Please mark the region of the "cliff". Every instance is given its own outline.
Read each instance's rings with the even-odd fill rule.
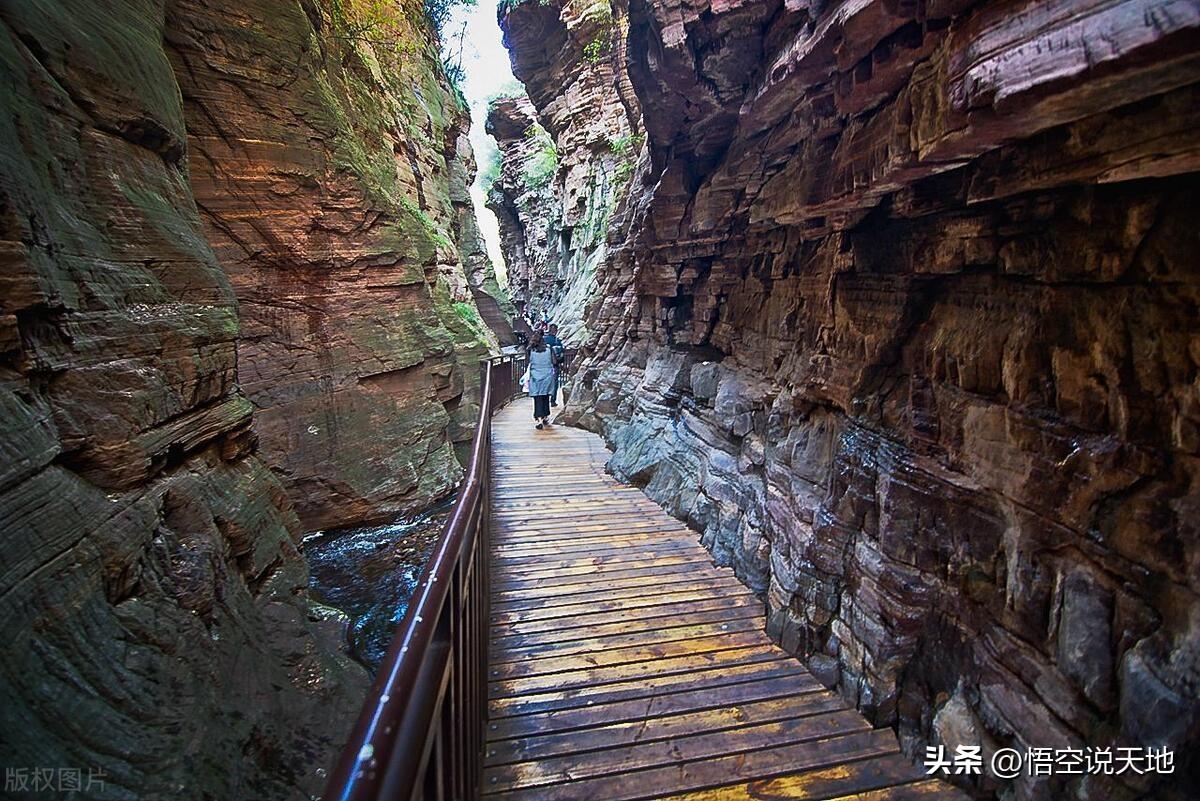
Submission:
[[[589,343],[570,398],[567,418],[601,432],[615,450],[609,466],[696,528],[716,557],[767,598],[770,633],[877,723],[896,727],[911,754],[926,744],[1008,747],[1169,746],[1178,755],[1175,775],[1021,776],[1010,782],[975,778],[975,791],[1024,799],[1183,797],[1196,780],[1195,747],[1200,735],[1200,547],[1195,524],[1200,487],[1198,179],[1200,144],[1195,136],[1200,18],[1193,3],[1161,2],[701,2],[656,0],[628,5],[623,70],[648,140],[585,317]],[[553,1],[518,5],[504,21],[514,65],[548,131],[604,116],[570,91],[574,75],[545,54],[574,11]]]
[[[305,528],[316,529],[409,513],[450,492],[462,476],[454,446],[468,443],[477,413],[478,358],[488,350],[474,297],[497,289],[473,227],[461,243],[452,236],[463,227],[462,197],[474,168],[466,141],[467,111],[442,74],[437,50],[417,2],[374,17],[347,17],[357,5],[300,3],[281,8],[268,0],[236,6],[181,0],[171,5],[166,41],[184,100],[191,182],[210,243],[238,296],[241,331],[238,341],[239,380],[253,406],[263,456],[287,488]],[[462,250],[474,261],[465,270]]]
[[[342,628],[306,600],[307,568],[298,546],[304,530],[408,510],[450,490],[460,474],[453,445],[470,439],[478,356],[490,347],[472,296],[495,287],[454,192],[474,168],[462,146],[465,115],[448,87],[418,4],[408,4],[380,52],[357,38],[344,4],[54,0],[4,5],[0,12],[4,115],[0,119],[0,522],[3,542],[0,762],[17,769],[78,769],[94,798],[310,798],[358,710],[367,675],[341,656]]]
[[[498,16],[516,77],[524,83],[529,96],[500,97],[490,104],[487,131],[496,139],[501,153],[501,170],[489,193],[488,205],[497,215],[508,271],[509,290],[515,303],[532,317],[545,315],[560,325],[560,336],[572,345],[587,339],[583,312],[595,290],[598,266],[605,261],[610,232],[620,230],[618,202],[624,195],[643,140],[636,104],[621,65],[624,54],[625,24],[623,14],[610,9],[607,3],[582,0],[563,4],[525,2],[499,5]]]

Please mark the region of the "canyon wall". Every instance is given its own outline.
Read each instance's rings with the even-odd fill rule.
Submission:
[[[0,760],[8,769],[80,770],[90,799],[311,798],[358,710],[368,677],[342,656],[343,630],[336,616],[309,603],[300,538],[307,529],[405,511],[451,490],[460,473],[453,446],[468,440],[476,411],[474,358],[493,342],[472,299],[496,290],[462,203],[475,166],[464,144],[465,113],[447,85],[418,2],[385,22],[389,47],[376,53],[342,3],[235,3],[224,0],[50,0],[0,5],[3,113],[0,117],[0,512],[0,632]]]
[[[497,214],[512,300],[533,319],[545,316],[560,325],[560,337],[570,344],[585,342],[584,310],[595,290],[598,266],[606,260],[608,236],[620,230],[618,200],[625,195],[643,141],[636,101],[622,65],[626,30],[623,13],[602,2],[582,0],[559,5],[527,2],[499,5],[498,16],[516,77],[524,83],[528,96],[499,97],[490,104],[486,130],[497,140],[501,155],[501,170],[489,193],[488,206]]]
[[[697,529],[715,556],[766,597],[771,634],[879,725],[895,726],[910,754],[929,744],[1011,747],[1166,746],[1176,750],[1175,773],[963,779],[983,797],[1108,799],[1183,798],[1197,785],[1200,698],[1200,271],[1199,8],[1185,1],[859,2],[636,0],[628,4],[625,71],[648,140],[587,314],[588,344],[568,405],[567,418],[602,433],[615,450],[609,466]],[[505,19],[514,65],[547,129],[557,112],[589,121],[602,114],[553,87],[575,85],[545,45],[575,12],[552,0],[518,5]]]
[[[262,453],[289,492],[304,527],[314,529],[410,514],[451,491],[463,473],[454,450],[468,445],[477,413],[478,360],[489,348],[474,298],[498,290],[474,228],[463,230],[463,201],[475,167],[466,139],[467,109],[443,77],[437,47],[416,1],[374,18],[346,18],[354,3],[279,3],[265,0],[235,5],[197,0],[177,0],[170,5],[166,39],[184,100],[191,181],[206,233],[238,296],[241,328],[238,344],[239,383],[254,406]]]

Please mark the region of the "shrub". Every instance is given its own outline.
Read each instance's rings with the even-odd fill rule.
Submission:
[[[552,181],[557,171],[558,163],[556,150],[553,140],[547,131],[536,123],[526,131],[526,137],[535,143],[536,149],[524,167],[524,177],[527,185],[536,188],[544,187]]]

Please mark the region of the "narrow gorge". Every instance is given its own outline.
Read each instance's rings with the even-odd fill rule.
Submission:
[[[478,412],[478,359],[511,337],[504,298],[480,243],[467,190],[475,174],[465,103],[447,80],[431,25],[420,3],[291,2],[204,0],[51,1],[3,3],[4,116],[0,123],[0,220],[3,224],[0,509],[4,539],[2,760],[5,766],[78,766],[104,775],[104,798],[307,798],[315,794],[362,701],[368,675],[343,655],[342,623],[307,596],[308,569],[298,547],[305,532],[411,515],[455,491]]]
[[[1186,801],[1200,784],[1200,11],[1194,0],[499,0],[495,14],[518,86],[490,98],[485,126],[499,148],[496,163],[476,166],[468,101],[445,54],[449,0],[6,0],[0,3],[3,114],[0,118],[0,627],[0,760],[6,769],[81,768],[104,777],[94,793],[4,796],[238,801],[331,798],[330,771],[381,686],[347,651],[347,616],[310,592],[310,562],[337,582],[344,572],[304,553],[306,535],[449,513],[488,421],[479,362],[515,343],[530,323],[555,322],[571,356],[556,424],[598,433],[611,452],[571,480],[633,485],[641,502],[706,548],[699,556],[733,572],[774,646],[919,768],[930,747],[991,758],[1001,750],[1169,749],[1172,771],[1058,770],[944,776],[968,797],[1006,801]],[[704,798],[853,797],[807,789],[781,797],[736,771],[699,788]],[[470,191],[482,169],[505,265],[489,257]],[[606,801],[566,771],[517,797]],[[512,491],[509,526],[529,495],[569,495],[549,468]],[[529,703],[536,706],[583,692],[564,683]],[[521,454],[503,454],[493,467],[519,473]],[[544,719],[564,743],[576,723]],[[605,450],[571,439],[575,459]],[[533,466],[555,464],[544,438]],[[649,783],[627,797],[667,797]],[[626,726],[650,720],[654,698]]]

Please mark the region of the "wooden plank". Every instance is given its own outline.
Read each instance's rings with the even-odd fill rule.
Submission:
[[[663,660],[737,648],[772,644],[763,631],[753,630],[694,637],[687,640],[645,644],[565,656],[528,657],[518,662],[496,662],[489,667],[489,680],[497,681],[597,668],[627,665],[633,663]]]
[[[493,585],[493,596],[502,593],[508,595],[549,588],[561,589],[570,588],[590,588],[598,584],[612,586],[630,579],[685,575],[690,576],[701,570],[711,569],[711,562],[700,557],[665,560],[661,563],[656,560],[636,566],[622,565],[605,570],[593,569],[556,575],[528,577],[522,576],[498,576]]]
[[[511,662],[530,662],[534,660],[582,654],[592,655],[591,664],[602,664],[601,652],[679,643],[692,643],[713,637],[718,637],[750,632],[763,633],[763,618],[757,615],[745,618],[675,627],[660,627],[644,630],[556,642],[552,644],[541,643],[528,647],[515,647],[503,643],[494,645],[491,652],[493,671],[503,664]]]
[[[605,704],[635,703],[636,716],[646,709],[666,711],[704,708],[708,697],[721,698],[726,687],[768,683],[776,679],[796,680],[804,685],[803,693],[821,686],[792,659],[782,658],[776,650],[749,654],[739,661],[728,658],[715,667],[649,677],[639,676],[623,682],[613,682],[601,685],[557,688],[507,697],[492,698],[489,702],[489,730],[500,737],[555,730],[576,725],[570,711]]]
[[[644,524],[635,522],[609,526],[590,526],[585,530],[553,529],[507,532],[495,531],[493,543],[495,556],[509,556],[515,552],[530,553],[531,558],[550,549],[553,556],[578,558],[600,548],[612,549],[617,547],[655,549],[662,545],[689,546],[695,555],[705,553],[689,532],[680,532],[663,523],[650,521]]]
[[[491,560],[496,569],[505,577],[543,573],[552,574],[557,571],[591,567],[602,568],[610,565],[636,563],[653,559],[693,558],[695,546],[689,543],[667,541],[642,548],[634,548],[624,545],[598,552],[589,551],[583,557],[564,553],[561,558],[550,558],[557,555],[553,547],[545,548],[545,556],[534,558],[529,555],[495,554]],[[705,554],[698,558],[712,558]]]
[[[586,536],[588,532],[598,532],[602,534],[619,534],[625,531],[635,531],[646,530],[673,533],[698,543],[698,535],[685,528],[681,523],[670,518],[650,516],[639,518],[628,516],[622,516],[610,522],[597,522],[593,516],[592,522],[560,521],[549,521],[540,523],[513,521],[506,522],[496,519],[492,521],[498,541],[509,539],[527,539],[533,536],[557,535],[561,538],[568,539],[569,535]]]
[[[594,549],[624,547],[656,548],[660,546],[686,546],[693,550],[700,547],[695,540],[667,527],[659,525],[653,526],[628,525],[619,527],[586,532],[544,532],[539,535],[504,535],[497,533],[494,543],[496,557],[507,557],[517,553],[528,553],[532,555],[549,549],[564,556],[588,554]]]
[[[934,779],[926,779],[907,784],[837,796],[833,801],[901,801],[928,801],[935,798],[944,801],[970,801],[970,797],[965,793],[952,789],[944,782]],[[810,782],[810,786],[816,785]]]
[[[825,699],[836,700],[835,696],[826,690],[810,675],[792,665],[767,662],[734,666],[724,675],[713,672],[666,676],[649,688],[629,683],[575,696],[557,695],[557,703],[540,696],[509,699],[510,704],[494,704],[487,734],[489,741],[541,736],[594,726],[597,720],[605,721],[605,725],[644,721],[650,718],[696,712],[781,697],[800,697],[823,692]]]
[[[591,555],[611,555],[614,551],[639,549],[684,550],[693,553],[699,547],[697,543],[686,540],[671,532],[660,529],[646,529],[621,533],[580,534],[569,538],[543,537],[528,542],[494,543],[493,562],[506,569],[517,557],[528,559],[531,567],[535,567],[542,557],[569,558],[579,558]]]
[[[657,582],[633,581],[603,590],[594,590],[568,594],[557,593],[552,590],[540,591],[536,594],[520,593],[510,597],[501,593],[492,595],[492,605],[495,612],[511,611],[533,607],[596,603],[612,600],[639,596],[647,598],[668,593],[675,593],[683,589],[687,590],[729,588],[739,588],[749,593],[731,574],[693,578],[684,576],[676,580],[662,580]]]
[[[641,493],[636,489],[619,484],[609,479],[605,480],[594,474],[558,475],[549,483],[543,475],[523,476],[512,471],[497,471],[493,465],[493,480],[498,492],[509,494],[523,494],[539,496],[553,489],[563,491],[580,488],[590,491],[626,494]]]
[[[856,713],[841,711],[827,714],[778,720],[715,731],[703,730],[699,733],[652,740],[631,745],[587,752],[545,757],[537,760],[485,768],[485,786],[491,792],[567,782],[575,784],[588,777],[604,777],[625,772],[751,752],[766,748],[811,741],[870,731],[869,725]]]
[[[895,753],[899,750],[891,730],[872,731],[848,734],[821,740],[810,740],[640,770],[614,773],[562,783],[534,786],[486,796],[495,799],[520,799],[524,801],[584,801],[588,799],[603,799],[607,801],[639,801],[672,792],[712,788],[738,781],[767,778],[807,770],[827,767]],[[490,778],[484,782],[485,790],[490,790]]]
[[[719,666],[728,662],[763,660],[777,657],[780,652],[772,645],[735,646],[719,638],[715,650],[654,659],[632,664],[626,663],[514,678],[502,678],[489,683],[490,697],[499,698],[507,696],[604,684],[678,673],[685,673],[704,668]]]
[[[560,516],[593,513],[610,516],[623,514],[659,517],[664,516],[661,508],[655,509],[649,501],[644,499],[639,504],[618,498],[597,498],[575,502],[560,500],[542,502],[518,501],[494,504],[491,510],[494,517],[505,519],[531,518],[548,515]]]
[[[667,604],[660,607],[644,607],[634,610],[580,615],[569,619],[560,618],[549,621],[535,621],[492,628],[491,639],[493,647],[526,647],[630,631],[650,630],[666,626],[692,625],[702,623],[720,623],[745,617],[764,618],[763,604],[755,598],[742,595],[725,598],[714,598],[688,604]]]
[[[613,561],[593,560],[589,563],[568,567],[533,570],[512,570],[505,567],[498,571],[495,585],[518,586],[531,582],[560,580],[567,578],[598,576],[616,576],[631,571],[643,571],[648,568],[681,567],[692,565],[711,565],[711,556],[685,552],[681,553],[666,552],[634,561]]]
[[[695,578],[685,571],[667,575],[634,577],[599,583],[594,582],[516,590],[497,590],[492,593],[493,604],[499,609],[507,609],[509,604],[523,603],[530,604],[548,603],[552,604],[578,603],[584,600],[623,597],[639,593],[652,594],[677,590],[681,586],[696,586],[697,582],[718,586],[724,582],[737,580],[730,577],[717,574]]]
[[[594,612],[630,611],[646,607],[682,602],[731,597],[756,598],[750,591],[738,582],[725,580],[720,582],[708,582],[700,586],[693,583],[680,584],[676,589],[666,588],[661,594],[650,595],[636,590],[626,595],[619,596],[611,594],[559,604],[515,601],[502,606],[493,604],[491,619],[493,626],[505,626],[509,624],[571,617]]]
[[[559,487],[553,487],[549,493],[540,496],[513,498],[500,494],[493,497],[492,504],[493,511],[510,511],[519,512],[529,510],[577,510],[598,508],[608,510],[616,510],[627,509],[662,514],[663,510],[643,495],[636,497],[608,492],[591,493],[587,495],[574,493],[560,494]]]
[[[520,738],[488,741],[486,763],[492,766],[528,761],[581,752],[645,743],[682,736],[814,715],[844,714],[863,730],[870,728],[859,714],[844,708],[839,698],[826,691],[816,691],[803,696],[783,695],[736,705],[730,704],[661,717],[641,715],[632,720],[609,722],[607,715],[613,708],[589,708],[583,711],[592,715],[589,724],[584,727]]]
[[[592,512],[541,514],[526,512],[507,513],[497,512],[492,513],[492,520],[497,531],[500,535],[564,532],[615,531],[627,527],[645,528],[651,525],[681,533],[690,533],[680,522],[664,516],[646,512],[615,511],[611,512]]]
[[[752,801],[798,799],[818,801],[928,801],[935,798],[950,801],[968,801],[968,797],[939,781],[919,778],[920,772],[904,758],[897,756],[884,756],[846,764],[694,792],[658,797],[675,801]]]

